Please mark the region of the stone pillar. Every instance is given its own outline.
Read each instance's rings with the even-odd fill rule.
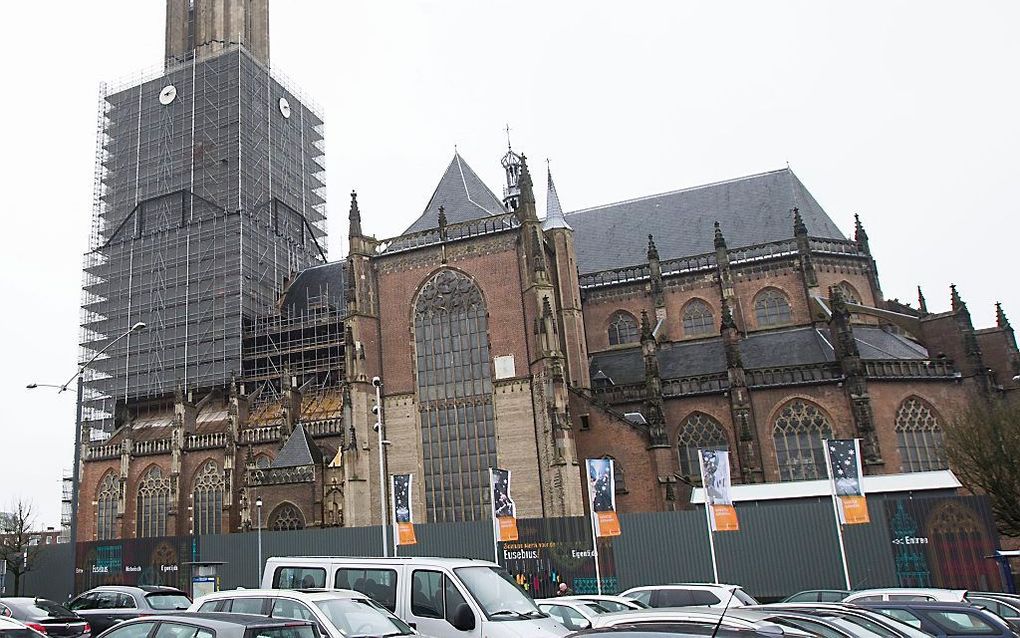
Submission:
[[[841,289],[837,287],[829,287],[829,297],[832,314],[829,323],[829,327],[836,355],[839,361],[844,378],[844,390],[849,403],[856,433],[861,439],[861,451],[863,464],[869,466],[883,465],[879,443],[875,427],[865,371],[856,343],[850,319],[850,313]]]

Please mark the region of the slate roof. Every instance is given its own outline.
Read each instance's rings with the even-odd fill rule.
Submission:
[[[741,340],[740,351],[745,369],[765,368],[830,362],[835,361],[835,353],[828,340],[829,335],[810,326],[791,329],[754,333]],[[661,344],[658,355],[661,378],[675,378],[724,372],[726,368],[725,351],[721,338],[712,338],[699,341]],[[927,351],[920,345],[904,337],[871,326],[855,325],[854,332],[861,358],[867,360],[890,359],[927,359]],[[593,355],[590,368],[593,375],[600,370],[617,385],[642,382],[644,378],[644,365],[640,346],[627,349],[606,351]]]
[[[283,305],[288,314],[298,314],[308,310],[308,301],[317,297],[324,297],[329,306],[337,310],[344,310],[346,306],[346,270],[344,261],[337,261],[313,267],[300,271],[285,293]]]
[[[322,453],[311,437],[300,422],[295,428],[275,459],[271,463],[270,467],[279,468],[296,467],[322,463],[323,457]]]
[[[566,214],[566,221],[573,227],[578,266],[581,274],[647,263],[647,234],[653,234],[661,260],[666,260],[714,252],[714,222],[719,221],[728,246],[734,248],[793,238],[792,208],[799,208],[810,237],[846,239],[839,229],[789,168],[571,212]]]
[[[454,156],[439,182],[423,213],[403,234],[418,232],[438,227],[438,210],[441,205],[450,224],[508,213],[501,200],[488,188],[456,151]]]

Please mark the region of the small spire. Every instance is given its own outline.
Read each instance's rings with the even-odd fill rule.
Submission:
[[[552,317],[553,314],[550,301],[547,295],[543,296],[542,313],[543,317]]]
[[[863,242],[867,242],[868,236],[860,220],[859,215],[855,213],[854,215],[855,225],[855,239],[858,243]]]
[[[551,168],[549,168],[547,158],[547,206],[546,217],[542,224],[543,230],[560,229],[572,230],[565,218],[551,173]]]
[[[808,231],[799,211],[799,208],[795,207],[792,210],[794,217],[794,236],[796,237],[807,236]]]
[[[926,300],[923,293],[922,288],[918,284],[917,289],[919,309],[922,314],[928,314],[928,309],[926,304]]]
[[[729,329],[736,329],[737,327],[730,307],[727,299],[724,296],[721,300],[721,331]]]
[[[1011,329],[1011,325],[1002,308],[1001,302],[995,302],[996,313],[997,327],[1004,329]]]
[[[438,210],[438,224],[441,229],[446,227],[448,223],[447,217],[445,213],[445,206],[440,206]]]
[[[534,258],[534,271],[545,271],[546,267],[545,252],[543,244],[536,227],[532,227],[532,247]]]
[[[518,213],[529,220],[537,220],[537,214],[535,208],[535,197],[533,187],[533,180],[528,167],[526,155],[520,155],[519,202],[519,207],[524,209],[523,213]]]
[[[726,249],[726,241],[721,230],[720,223],[719,221],[714,221],[714,245],[716,249]]]
[[[966,303],[962,300],[956,288],[955,284],[951,284],[951,303],[953,311],[967,311]]]
[[[649,233],[648,240],[647,257],[649,261],[655,260],[659,260],[659,254],[656,246],[654,242],[653,235]]]
[[[351,190],[351,200],[349,216],[349,236],[362,236],[361,218],[357,198],[357,194],[355,190]]]
[[[641,340],[644,341],[653,338],[652,329],[647,311],[648,310],[642,310],[641,317]]]

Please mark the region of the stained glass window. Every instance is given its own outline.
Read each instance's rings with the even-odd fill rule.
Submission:
[[[699,299],[695,299],[687,303],[684,307],[682,315],[683,321],[684,335],[689,337],[694,336],[715,334],[714,318],[711,309],[708,304]]]
[[[170,494],[170,478],[166,477],[158,466],[152,466],[143,476],[139,483],[137,493],[137,537],[165,536]]]
[[[610,345],[619,345],[638,342],[639,338],[637,323],[635,319],[627,313],[620,311],[613,316],[610,322],[608,333]]]
[[[305,523],[304,518],[300,510],[294,505],[290,503],[283,503],[276,508],[270,515],[268,523],[268,528],[275,531],[299,530],[305,528]]]
[[[106,540],[116,538],[114,528],[119,492],[119,482],[113,472],[108,472],[100,482],[97,492],[97,540]]]
[[[943,433],[939,417],[932,407],[926,402],[917,397],[910,397],[901,404],[896,414],[895,425],[901,462],[900,468],[902,472],[912,472],[938,470],[949,468],[944,450]]]
[[[677,447],[678,453],[680,472],[691,480],[700,481],[700,465],[698,455],[698,449],[727,449],[729,445],[728,438],[722,425],[715,419],[701,412],[694,412],[686,418],[679,430]]]
[[[222,529],[222,520],[224,477],[215,461],[209,460],[202,467],[194,482],[193,499],[194,534],[199,535],[220,533]]]
[[[479,288],[468,276],[453,270],[443,270],[431,278],[421,290],[415,305],[415,333],[417,384],[422,434],[425,503],[429,520],[442,522],[481,520],[489,517],[488,468],[496,466],[496,444],[486,307]]]
[[[754,306],[758,328],[781,325],[792,321],[792,313],[788,299],[782,292],[774,288],[766,288],[755,297]]]
[[[829,419],[818,406],[808,401],[797,399],[786,404],[776,417],[773,435],[781,481],[809,480],[825,478],[827,474],[826,465],[822,440],[832,439],[832,428]]]

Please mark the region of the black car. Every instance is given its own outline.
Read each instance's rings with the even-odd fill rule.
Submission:
[[[0,598],[0,616],[10,617],[41,633],[59,638],[91,638],[92,631],[88,622],[80,616],[55,602],[40,598],[18,597]]]
[[[173,615],[161,615],[147,616],[125,621],[104,633],[102,638],[319,638],[312,622],[302,620],[278,619],[254,615],[211,612]]]
[[[192,602],[185,592],[174,588],[158,586],[101,586],[83,593],[71,601],[67,606],[88,621],[97,635],[119,623],[143,615],[150,615],[162,612],[186,610]]]
[[[1016,635],[1006,621],[994,614],[965,602],[895,601],[870,601],[855,603],[862,607],[879,611],[938,638],[971,638],[975,636],[984,636],[988,638],[1016,638]]]

